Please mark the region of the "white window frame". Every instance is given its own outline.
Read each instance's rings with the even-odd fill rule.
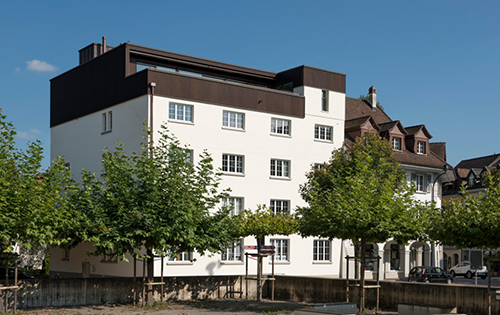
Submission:
[[[181,252],[178,257],[174,256],[169,256],[168,258],[168,262],[173,263],[177,262],[182,263],[182,262],[187,263],[192,263],[193,259],[193,253],[191,252]]]
[[[321,108],[322,112],[328,112],[329,110],[329,91],[327,90],[322,90],[321,93]]]
[[[425,155],[426,153],[426,142],[424,141],[417,141],[417,154],[420,154]]]
[[[397,151],[401,151],[402,145],[402,139],[399,137],[394,137],[393,136],[391,146],[392,144],[392,149]]]
[[[245,114],[240,112],[227,111],[223,111],[222,124],[223,128],[238,130],[245,130]]]
[[[291,162],[288,160],[275,159],[271,159],[270,162],[270,177],[277,178],[285,178],[289,179],[291,176],[290,177],[291,169]]]
[[[291,120],[282,119],[276,118],[271,118],[271,134],[276,135],[286,136],[290,136],[291,134]]]
[[[284,214],[289,214],[290,212],[290,200],[272,199],[270,201],[270,208],[273,212],[275,215]]]
[[[243,261],[243,252],[244,254],[243,245],[243,239],[239,239],[233,243],[233,245],[223,250],[221,257],[221,262],[238,263],[242,263]]]
[[[111,132],[112,131],[113,123],[113,118],[112,111],[107,111],[102,114],[102,134]]]
[[[331,262],[331,243],[329,240],[321,239],[315,239],[317,240],[313,240],[313,262]]]
[[[183,122],[188,123],[193,123],[194,121],[194,107],[195,106],[178,103],[170,102],[169,105],[168,113],[169,121]]]
[[[470,187],[474,186],[476,182],[474,174],[470,173],[469,177],[468,178],[468,186]]]
[[[236,174],[243,175],[245,170],[244,168],[245,166],[245,160],[243,155],[228,154],[224,153],[222,156],[222,172],[228,174]]]
[[[320,141],[333,142],[333,127],[331,126],[321,125],[317,124],[315,125],[314,134],[314,139]]]
[[[271,245],[275,247],[275,258],[274,256],[275,261],[280,262],[290,262],[290,240],[288,239],[271,239],[270,241]]]
[[[415,188],[416,192],[421,193],[431,193],[433,184],[432,178],[432,174],[411,173],[411,182],[412,184]]]
[[[226,206],[231,208],[230,212],[230,216],[238,215],[240,213],[244,210],[244,198],[242,197],[237,197],[229,196],[231,197],[226,197],[222,198],[222,202],[223,206]]]

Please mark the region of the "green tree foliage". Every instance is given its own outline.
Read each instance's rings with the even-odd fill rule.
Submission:
[[[496,170],[491,171],[483,174],[483,182],[486,188],[484,195],[470,195],[463,189],[461,198],[453,199],[444,202],[444,206],[440,209],[436,208],[426,213],[428,223],[426,232],[431,239],[444,245],[456,246],[460,248],[475,248],[488,249],[500,247],[500,240],[498,236],[500,232],[500,173]]]
[[[403,171],[395,160],[390,145],[376,134],[368,133],[362,138],[358,138],[350,150],[340,149],[334,151],[329,162],[322,169],[313,169],[307,176],[307,182],[301,186],[300,191],[303,198],[310,206],[298,209],[300,234],[304,236],[316,236],[331,239],[335,238],[350,239],[359,244],[363,254],[367,243],[376,242],[383,242],[391,238],[403,243],[419,237],[421,232],[420,207],[412,197],[413,191],[408,185]],[[361,270],[364,270],[365,259],[361,259]],[[364,283],[364,273],[361,271],[361,279]],[[359,306],[363,309],[363,303]]]
[[[483,174],[483,182],[486,188],[484,194],[478,195],[468,195],[464,186],[462,190],[462,197],[446,201],[441,209],[436,208],[426,212],[426,220],[428,223],[426,227],[426,233],[432,240],[445,245],[456,246],[459,248],[468,248],[495,249],[500,247],[500,241],[498,237],[500,230],[500,173],[495,168],[491,171]],[[491,272],[488,272],[488,292],[491,292]],[[491,295],[488,295],[488,314],[491,314]],[[489,258],[488,263],[488,270],[491,271],[491,261]]]
[[[164,126],[154,147],[144,142],[141,152],[126,153],[121,144],[112,151],[107,151],[103,156],[104,170],[101,181],[91,174],[84,173],[82,186],[76,193],[75,199],[80,203],[81,208],[87,207],[86,215],[90,226],[82,237],[94,243],[96,250],[93,254],[97,255],[108,251],[125,260],[125,254],[146,257],[148,261],[148,280],[152,282],[153,272],[153,255],[175,255],[184,251],[204,253],[219,251],[232,242],[232,235],[229,229],[230,218],[227,211],[222,210],[211,212],[227,193],[219,190],[220,174],[213,168],[211,156],[206,152],[200,154],[197,163],[192,162],[189,149],[168,133]]]
[[[43,150],[38,140],[28,144],[28,148],[24,151],[17,148],[14,137],[16,133],[12,124],[6,121],[6,116],[0,111],[0,251],[7,252],[11,251],[13,245],[20,244],[26,248],[48,244],[61,244],[66,240],[58,238],[63,232],[65,222],[67,221],[66,204],[62,193],[67,185],[69,178],[69,173],[65,167],[62,159],[56,160],[48,170],[40,173],[43,156]]]
[[[265,236],[270,235],[288,235],[296,233],[298,226],[294,216],[287,214],[281,214],[275,215],[272,210],[260,205],[256,211],[245,210],[236,216],[233,217],[233,226],[234,230],[233,233],[234,237],[242,237],[253,236],[257,239],[260,239]]]

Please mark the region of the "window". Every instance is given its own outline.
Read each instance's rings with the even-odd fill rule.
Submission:
[[[392,149],[394,150],[401,151],[401,138],[397,137],[393,137],[392,140]]]
[[[325,166],[325,164],[323,163],[314,163],[313,168],[314,166],[314,169],[320,170],[324,168]]]
[[[222,171],[227,173],[231,173],[244,174],[244,156],[227,154],[223,154],[222,163]]]
[[[289,178],[290,176],[290,161],[284,160],[279,160],[271,159],[270,168],[270,176],[277,177],[284,177]]]
[[[169,106],[169,118],[170,120],[174,120],[188,122],[193,122],[193,106],[174,103],[170,103]]]
[[[426,143],[422,141],[418,141],[417,144],[417,154],[426,154]]]
[[[270,208],[273,212],[273,213],[277,215],[280,214],[288,214],[289,212],[289,201],[287,200],[270,200]]]
[[[327,111],[329,110],[329,106],[328,91],[326,90],[322,90],[322,111],[328,112]]]
[[[272,118],[271,121],[271,133],[274,134],[286,135],[290,135],[290,128],[291,122],[290,120],[286,120],[274,118]]]
[[[118,261],[118,257],[116,256],[114,251],[110,249],[106,249],[104,253],[103,254],[101,262],[116,262]]]
[[[417,192],[424,192],[424,175],[412,173],[411,178],[413,184]]]
[[[242,113],[231,112],[227,111],[223,111],[223,127],[225,127],[244,130],[244,114]]]
[[[230,262],[231,261],[238,262],[242,262],[243,243],[241,239],[235,242],[234,242],[232,246],[223,250],[221,260],[224,261]]]
[[[102,114],[102,133],[112,132],[112,111],[109,111]]]
[[[468,186],[470,187],[474,186],[475,182],[475,178],[474,174],[471,173],[469,176],[468,181]]]
[[[187,262],[191,262],[192,260],[192,253],[190,252],[181,252],[178,257],[173,256],[169,256],[168,261],[172,261]]]
[[[432,176],[431,174],[423,175],[425,174],[420,174],[412,173],[411,176],[411,181],[415,188],[417,192],[426,192],[430,193],[432,189],[433,182],[432,181]]]
[[[400,254],[399,245],[395,244],[391,244],[390,247],[390,270],[399,270],[400,268]]]
[[[243,198],[237,197],[226,197],[222,199],[223,206],[226,206],[230,208],[230,216],[237,215],[242,212],[244,206],[243,205]]]
[[[288,242],[290,242],[286,239],[271,239],[271,245],[275,247],[275,260],[278,261],[289,261],[288,248],[289,250]]]
[[[314,240],[313,247],[313,261],[330,261],[330,241],[326,240]]]
[[[70,259],[70,250],[68,249],[63,249],[63,256],[62,260],[67,261],[71,260]]]
[[[318,140],[321,140],[332,141],[333,132],[333,128],[330,126],[315,125],[315,129],[314,138]]]

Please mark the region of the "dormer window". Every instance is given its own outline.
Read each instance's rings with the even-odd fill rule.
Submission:
[[[418,141],[417,144],[417,154],[426,154],[426,143],[423,141]]]
[[[401,138],[397,137],[393,137],[392,140],[392,149],[397,151],[401,151]]]
[[[472,173],[469,175],[468,182],[468,186],[470,187],[474,186],[475,182],[475,177]]]

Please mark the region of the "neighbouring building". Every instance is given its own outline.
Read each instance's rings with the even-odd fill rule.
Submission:
[[[222,170],[222,188],[231,187],[231,196],[221,202],[232,205],[234,212],[255,208],[263,203],[277,213],[291,212],[298,206],[306,206],[299,193],[299,185],[306,181],[305,173],[328,160],[333,150],[350,144],[354,138],[368,131],[377,132],[390,141],[410,180],[416,183],[416,198],[425,202],[433,199],[440,205],[440,176],[446,163],[445,146],[428,142],[431,137],[424,125],[403,128],[400,122],[391,120],[383,110],[367,102],[346,97],[346,75],[305,65],[276,73],[125,43],[112,47],[94,43],[80,50],[80,64],[51,80],[51,157],[65,156],[76,176],[81,168],[100,173],[103,147],[112,147],[119,139],[127,151],[139,150],[145,121],[157,132],[163,123],[183,143],[191,145],[195,164],[197,154],[206,149],[213,157],[215,166]],[[275,273],[291,275],[345,276],[346,265],[343,257],[352,251],[352,246],[346,241],[275,235],[266,237],[266,243],[276,246]],[[132,276],[134,264],[119,261],[111,255],[91,258],[85,254],[93,249],[87,242],[68,252],[54,247],[51,252],[51,276],[81,276],[83,267],[90,276]],[[163,268],[165,275],[240,275],[245,273],[243,245],[256,245],[255,238],[245,238],[240,245],[210,257],[187,253],[176,259],[165,259]],[[383,258],[379,271],[382,278],[403,278],[413,265],[434,263],[442,263],[442,251],[437,247],[431,256],[431,244],[419,243],[401,247],[390,241],[383,244],[370,244],[368,249]],[[154,273],[159,276],[161,260],[156,260]],[[256,272],[256,262],[250,259],[249,271]],[[264,263],[264,273],[271,273],[271,263]],[[376,91],[372,87],[370,97],[375,101]],[[142,266],[137,266],[138,275],[142,273]]]
[[[493,154],[491,155],[478,157],[460,161],[455,167],[456,176],[456,180],[444,186],[443,193],[443,199],[446,200],[457,198],[461,198],[462,194],[462,188],[464,187],[469,195],[480,195],[484,193],[485,188],[482,177],[485,172],[489,172],[494,169],[500,170],[500,154]],[[444,253],[445,265],[448,269],[462,261],[470,261],[473,255],[480,255],[482,258],[482,250],[474,248],[470,249],[461,249],[451,246],[444,246]],[[494,252],[498,252],[497,248]]]

